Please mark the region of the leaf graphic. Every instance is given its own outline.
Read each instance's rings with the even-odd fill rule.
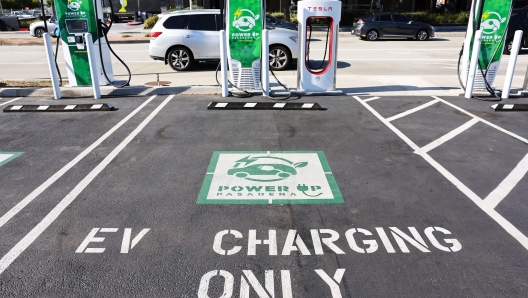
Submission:
[[[255,21],[259,19],[260,17],[260,15],[255,15],[255,19],[254,17]]]
[[[296,168],[301,168],[307,166],[308,162],[298,162],[300,163],[295,163],[294,166]]]

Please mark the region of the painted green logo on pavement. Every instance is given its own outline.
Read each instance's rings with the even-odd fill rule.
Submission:
[[[23,154],[23,152],[0,152],[0,166],[2,166],[10,161]]]
[[[344,203],[343,199],[323,152],[317,151],[287,152],[214,152],[213,156],[202,186],[197,203],[202,204],[305,204]]]

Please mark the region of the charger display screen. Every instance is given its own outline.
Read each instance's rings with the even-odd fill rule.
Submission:
[[[88,20],[86,19],[67,19],[66,21],[66,25],[68,33],[70,34],[83,33],[87,33],[88,31]]]

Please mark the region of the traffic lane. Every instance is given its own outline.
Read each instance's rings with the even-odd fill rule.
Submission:
[[[205,107],[215,97],[196,97],[191,100],[172,101],[81,194],[71,206],[0,278],[5,280],[5,293],[21,293],[14,276],[26,276],[24,292],[42,295],[57,295],[66,291],[81,294],[105,291],[106,295],[147,295],[163,296],[170,292],[182,297],[196,296],[208,273],[222,270],[233,277],[233,297],[238,297],[242,276],[254,275],[264,285],[265,270],[274,270],[276,293],[287,292],[281,285],[291,279],[293,297],[330,297],[330,287],[316,270],[321,269],[329,276],[344,268],[343,279],[337,278],[342,295],[423,296],[427,294],[476,296],[505,294],[517,296],[524,290],[525,268],[519,268],[518,261],[527,252],[469,200],[418,156],[403,142],[359,104],[347,98],[320,99],[329,110],[323,112],[257,111],[206,111]],[[345,200],[345,204],[309,205],[197,205],[196,200],[214,150],[256,151],[269,150],[323,150]],[[89,243],[88,248],[107,248],[102,254],[74,253],[94,228],[117,228],[117,232],[99,232],[98,237],[106,237],[103,243]],[[267,240],[272,230],[277,232],[277,255],[270,255],[269,245],[258,244],[254,255],[248,255],[249,230],[255,230],[257,239]],[[315,228],[323,239],[329,229],[340,235],[335,244],[344,254],[324,245],[322,254],[316,255],[316,242],[312,233]],[[409,254],[395,241],[398,230],[409,235],[414,227],[424,240],[427,247],[406,244]],[[309,252],[284,250],[290,229],[297,230]],[[371,253],[353,251],[345,233],[356,227],[356,240],[361,249],[374,248],[362,240],[374,240],[379,249]],[[146,228],[152,229],[126,254],[122,252],[126,227],[131,229],[131,239]],[[219,254],[213,245],[220,232],[240,231],[242,239],[230,234],[220,237],[221,249],[228,250],[241,246],[240,251],[230,255]],[[212,297],[221,296],[225,281],[217,277],[210,280],[208,291]],[[435,245],[425,233],[432,227],[442,227],[453,234],[434,233],[440,242]],[[447,247],[454,247],[444,240],[459,240],[460,250],[453,252]],[[384,232],[390,240],[390,245],[382,241]],[[288,270],[290,278],[282,277],[282,270]]]
[[[117,98],[108,98],[103,100],[113,105],[120,110],[107,112],[22,112],[2,113],[0,121],[2,152],[21,152],[24,153],[0,168],[0,177],[3,182],[0,186],[0,190],[3,195],[1,207],[0,227],[2,231],[2,250],[4,254],[49,212],[90,170],[127,134],[132,126],[136,126],[153,107],[149,104],[132,116],[133,111],[148,99],[147,97],[131,97],[124,100]],[[42,105],[87,103],[87,99],[65,99],[58,101],[47,98],[21,98],[12,104],[35,104]]]

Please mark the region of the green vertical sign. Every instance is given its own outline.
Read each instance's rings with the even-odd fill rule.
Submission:
[[[229,36],[228,36],[231,58],[240,62],[242,68],[251,68],[253,61],[260,59],[261,44],[262,22],[261,8],[262,0],[229,0],[229,13],[227,26],[229,26]]]
[[[72,63],[73,69],[78,86],[92,86],[87,50],[88,49],[78,49],[74,39],[75,34],[69,33],[66,22],[68,20],[87,20],[88,26],[88,33],[91,33],[94,43],[97,38],[97,27],[94,8],[94,4],[93,0],[60,0],[55,2],[55,3],[62,42],[68,45],[69,53]]]
[[[480,52],[479,63],[480,69],[485,69],[492,63],[500,61],[505,43],[506,32],[510,16],[512,1],[510,0],[480,0],[485,1],[483,7],[481,16],[475,15],[475,21],[477,21],[480,16],[480,28],[482,31],[482,42]]]

